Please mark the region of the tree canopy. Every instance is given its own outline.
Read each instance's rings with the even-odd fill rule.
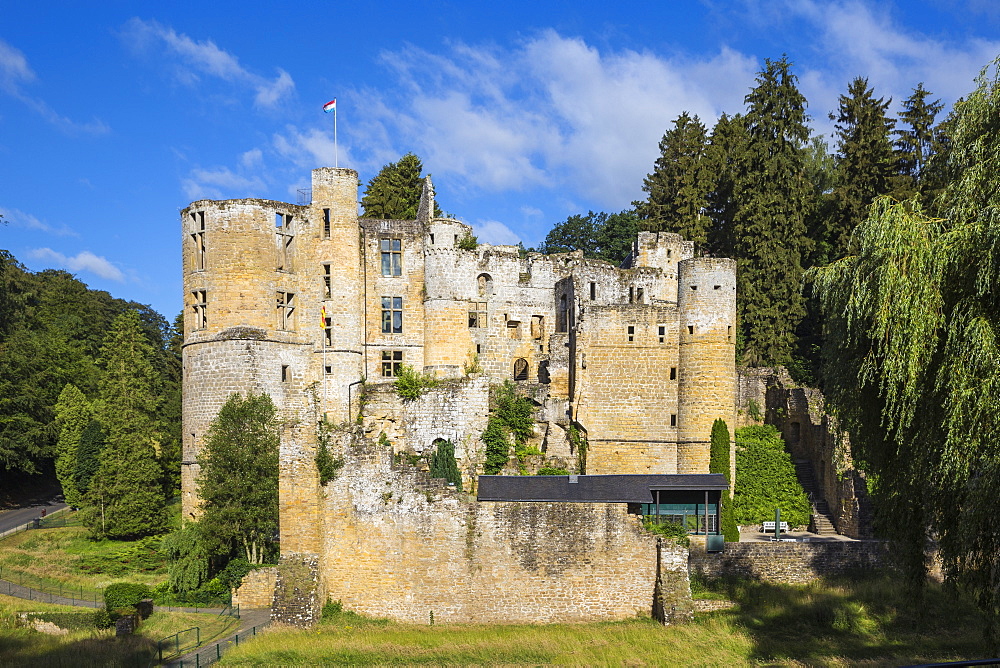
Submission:
[[[419,157],[412,153],[405,153],[398,162],[386,164],[369,182],[361,201],[363,209],[362,217],[397,220],[411,220],[416,218],[423,186],[422,163]],[[435,200],[434,217],[444,216]]]
[[[634,211],[626,210],[618,213],[594,212],[590,210],[586,216],[571,215],[564,221],[556,224],[549,232],[539,250],[546,254],[571,252],[577,250],[583,250],[584,257],[606,260],[619,265],[631,251],[637,230],[639,221]]]

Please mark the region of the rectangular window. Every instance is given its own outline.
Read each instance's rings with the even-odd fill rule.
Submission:
[[[398,375],[403,361],[403,354],[401,350],[391,351],[386,350],[381,352],[381,373],[383,377],[394,377]]]
[[[658,340],[660,344],[665,343],[665,326],[658,326]]]
[[[381,257],[381,272],[383,276],[401,276],[401,239],[380,239]]]
[[[194,232],[191,236],[194,243],[195,259],[194,265],[195,270],[205,270],[205,243],[204,239],[205,225],[204,212],[196,212],[191,214]]]
[[[281,365],[281,382],[285,383],[289,382],[290,378],[290,373],[288,365]]]
[[[294,294],[290,292],[280,291],[276,291],[277,329],[289,331],[294,330],[294,311],[295,307]]]
[[[324,347],[328,348],[332,346],[332,319],[328,317],[322,319],[323,323],[324,337]]]
[[[382,333],[390,334],[395,334],[402,333],[402,297],[390,297],[382,296]]]
[[[281,271],[285,271],[289,272],[293,271],[294,237],[292,230],[292,216],[276,213],[276,238],[278,257],[276,270]]]
[[[332,295],[331,270],[331,266],[328,264],[323,264],[323,282],[322,291],[324,299],[331,299]]]
[[[636,289],[636,298],[639,303],[644,303],[644,288],[640,287]]]
[[[635,337],[635,327],[633,326],[628,326],[627,329],[627,339],[629,342],[633,342]]]
[[[531,330],[531,337],[534,339],[542,339],[544,332],[544,320],[543,316],[537,315],[531,316],[531,322],[530,326]]]
[[[206,329],[207,325],[207,290],[197,290],[193,292],[194,330]]]
[[[629,291],[629,304],[634,303],[634,291],[635,291],[634,287],[630,286]]]
[[[590,299],[591,301],[595,300],[596,296],[596,283],[594,282],[590,282],[589,285]]]
[[[676,427],[677,425],[677,418],[676,414],[671,414],[670,417],[670,426],[672,427]]]
[[[483,328],[487,327],[488,323],[487,302],[469,302],[468,318],[469,328]]]
[[[323,234],[323,238],[330,238],[331,234],[331,226],[330,209],[327,208],[323,210],[324,214]]]
[[[670,380],[676,380],[677,376],[676,371],[676,367],[671,367],[670,370],[670,374],[669,376]]]
[[[727,326],[727,339],[729,343],[733,343],[734,342],[732,330],[732,326]]]

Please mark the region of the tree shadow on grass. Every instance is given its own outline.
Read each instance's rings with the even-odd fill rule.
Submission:
[[[26,629],[0,629],[0,664],[6,668],[106,668],[133,668],[140,665],[145,666],[156,656],[156,642],[138,635],[123,638],[109,637],[98,637],[67,641],[57,636],[51,636]]]
[[[738,606],[730,614],[752,639],[755,648],[749,658],[755,663],[798,661],[809,665],[854,664],[862,662],[893,665],[987,657],[989,651],[982,634],[983,620],[972,602],[950,589],[929,584],[922,606],[909,600],[900,580],[887,575],[868,573],[827,578],[806,586],[781,585],[749,580],[732,580],[720,584]]]

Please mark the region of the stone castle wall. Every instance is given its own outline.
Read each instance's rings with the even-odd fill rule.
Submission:
[[[322,575],[327,595],[357,613],[427,624],[433,612],[434,621],[532,623],[571,622],[629,618],[652,613],[658,574],[657,539],[641,529],[639,518],[628,514],[626,504],[475,502],[412,469],[394,466],[389,451],[375,448],[351,455],[344,473],[325,487]],[[678,576],[676,555],[660,559],[663,568],[673,573],[672,597],[683,597],[687,573]],[[667,610],[684,606],[668,602]]]
[[[690,571],[711,578],[733,575],[776,583],[793,584],[806,584],[824,576],[843,574],[859,570],[869,570],[891,567],[890,555],[887,544],[880,541],[832,541],[803,543],[763,542],[725,543],[724,552],[713,554],[692,550],[690,556]]]

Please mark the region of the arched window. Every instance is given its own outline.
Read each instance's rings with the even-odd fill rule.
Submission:
[[[519,358],[515,360],[513,368],[513,376],[515,381],[527,380],[528,376],[528,364],[526,359],[522,358]]]
[[[490,297],[493,293],[493,280],[489,274],[484,273],[479,275],[477,279],[478,289],[478,293],[480,297]]]

